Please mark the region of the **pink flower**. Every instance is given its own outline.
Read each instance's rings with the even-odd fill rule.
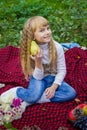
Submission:
[[[12,104],[11,105],[15,107],[17,107],[21,105],[22,100],[19,98],[14,98]]]

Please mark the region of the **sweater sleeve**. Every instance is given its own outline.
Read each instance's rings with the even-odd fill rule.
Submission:
[[[58,86],[59,84],[60,86],[63,81],[65,77],[66,73],[66,66],[64,52],[62,46],[58,43],[56,43],[57,53],[57,75],[55,77],[54,83],[58,84]]]
[[[36,67],[35,68],[33,73],[33,77],[38,80],[39,80],[43,79],[44,75],[44,70],[42,68],[42,70]]]

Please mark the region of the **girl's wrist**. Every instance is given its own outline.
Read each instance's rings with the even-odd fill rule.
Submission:
[[[58,87],[58,84],[55,84],[55,82],[52,86],[55,91]]]
[[[36,64],[35,67],[41,69],[42,70],[43,69],[43,65],[41,64]]]

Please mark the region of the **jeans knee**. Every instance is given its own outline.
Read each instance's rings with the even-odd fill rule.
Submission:
[[[38,96],[34,96],[34,97],[31,101],[30,103],[34,104],[41,98]]]
[[[72,92],[72,97],[75,98],[76,96],[76,92],[74,88]]]
[[[33,95],[31,97],[27,98],[27,102],[33,104],[37,103],[40,98],[41,98],[42,94],[43,93],[37,93],[39,94],[34,93],[36,94],[33,93]]]
[[[73,87],[69,94],[69,99],[73,100],[76,96],[76,92],[74,88]]]

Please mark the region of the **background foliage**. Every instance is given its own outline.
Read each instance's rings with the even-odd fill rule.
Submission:
[[[48,19],[51,25],[51,27],[54,39],[59,42],[61,43],[68,42],[76,42],[80,44],[80,45],[87,46],[87,0],[48,0],[50,1],[44,0],[45,1],[39,0],[0,0],[0,48],[8,45],[19,46],[20,44],[20,37],[21,33],[20,32],[22,31],[25,21],[29,18],[36,15],[40,15],[43,16]]]

